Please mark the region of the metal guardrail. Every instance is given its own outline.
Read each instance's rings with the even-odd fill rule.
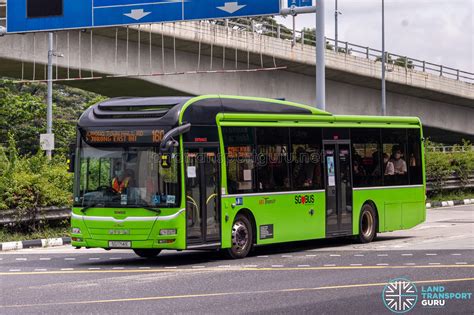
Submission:
[[[15,216],[15,214],[18,211],[14,209],[8,210],[0,210],[0,225],[6,225],[12,223],[19,222],[17,221],[24,222],[31,221],[33,220],[38,221],[45,220],[49,221],[70,219],[71,213],[71,208],[67,207],[52,207],[48,208],[39,208],[34,218],[30,217],[23,217],[18,220]]]
[[[66,207],[52,207],[50,208],[45,208],[39,209],[34,220],[38,221],[43,220],[49,221],[60,220],[65,220],[71,218],[71,209]],[[448,190],[462,188],[474,188],[474,174],[469,176],[468,181],[464,183],[459,177],[455,176],[448,177],[445,181],[442,187],[443,190]],[[17,222],[15,215],[16,210],[5,210],[0,212],[0,225],[5,225]],[[434,181],[427,181],[427,192],[433,191]],[[32,220],[32,218],[21,218],[20,221],[24,222]]]
[[[466,182],[464,182],[457,176],[451,176],[446,179],[443,183],[442,187],[440,188],[443,190],[449,190],[463,188],[474,188],[474,174],[473,174],[468,177]],[[434,185],[434,181],[427,181],[427,190],[428,192],[433,191]]]
[[[465,152],[474,151],[474,146],[467,147],[467,148],[463,146],[434,146],[430,147],[427,147],[427,151],[432,152],[452,153],[458,153]]]

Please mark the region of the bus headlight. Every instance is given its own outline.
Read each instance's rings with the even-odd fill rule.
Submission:
[[[72,234],[81,234],[81,232],[80,228],[72,228]]]
[[[161,229],[159,234],[162,235],[175,235],[176,233],[176,229]]]

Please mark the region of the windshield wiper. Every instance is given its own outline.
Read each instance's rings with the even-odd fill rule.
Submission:
[[[80,210],[83,214],[84,213],[88,210],[97,206],[101,204],[102,203],[93,203],[85,207]]]
[[[143,208],[150,211],[154,212],[158,214],[161,214],[161,209],[157,208],[158,207],[153,207],[149,206],[146,204],[139,204],[135,207]]]

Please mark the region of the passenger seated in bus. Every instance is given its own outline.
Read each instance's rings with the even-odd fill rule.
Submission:
[[[389,155],[386,153],[385,152],[383,156],[384,166],[384,175],[387,176],[387,175],[390,176],[395,174],[394,166],[393,162],[389,159]]]
[[[396,175],[405,175],[407,172],[407,166],[405,161],[402,157],[402,153],[400,149],[397,149],[393,155],[392,162],[394,167],[394,171]]]

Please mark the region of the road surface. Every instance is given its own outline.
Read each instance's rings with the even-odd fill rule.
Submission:
[[[382,292],[389,279],[403,278],[415,283],[418,299],[410,313],[417,314],[472,314],[474,286],[474,205],[428,210],[427,221],[414,229],[382,234],[372,244],[356,244],[347,239],[322,240],[269,246],[256,248],[250,257],[240,260],[225,260],[219,253],[191,251],[187,252],[166,251],[153,260],[141,259],[128,250],[108,251],[96,249],[76,249],[65,247],[13,251],[0,254],[0,314],[29,314],[48,313],[71,314],[94,313],[98,314],[145,313],[256,313],[281,314],[286,313],[349,314],[392,314],[382,301]],[[471,299],[446,299],[444,306],[430,307],[424,306],[421,291],[434,286],[442,286],[446,292],[470,294]]]

